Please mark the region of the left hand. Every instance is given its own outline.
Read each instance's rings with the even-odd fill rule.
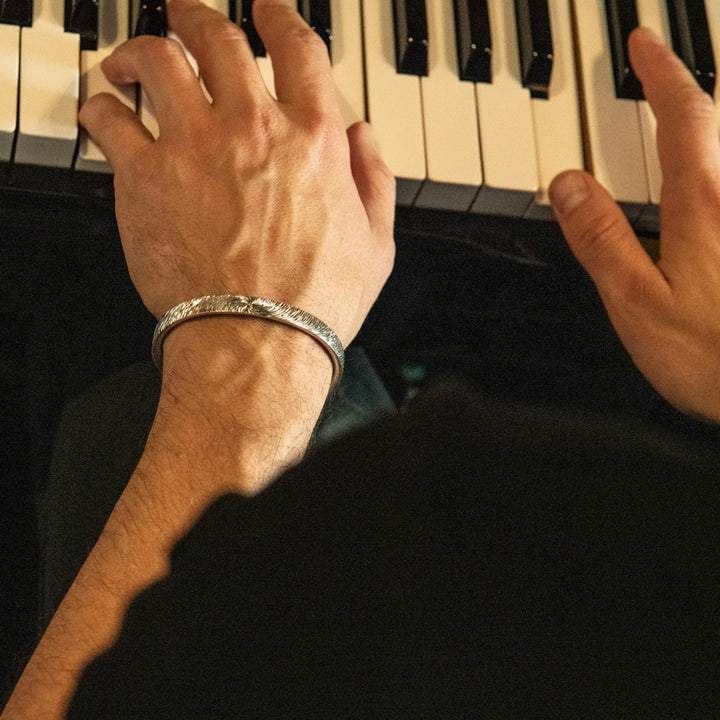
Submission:
[[[596,284],[611,321],[635,363],[660,394],[679,409],[714,422],[720,422],[720,143],[717,117],[712,98],[701,90],[681,61],[648,29],[639,29],[630,36],[631,60],[657,120],[657,142],[663,177],[661,204],[660,259],[655,265],[643,249],[618,204],[589,174],[571,170],[556,178],[550,188],[551,200],[567,242]]]

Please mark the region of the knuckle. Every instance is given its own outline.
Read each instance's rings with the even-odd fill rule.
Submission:
[[[278,128],[279,119],[271,106],[266,103],[260,102],[250,102],[243,109],[243,132],[247,137],[252,146],[259,149],[266,147],[276,133]]]
[[[619,236],[625,233],[625,217],[617,213],[610,214],[604,213],[591,215],[584,219],[583,225],[575,235],[575,244],[582,253],[590,258],[603,258],[611,251]]]
[[[327,112],[321,107],[309,107],[304,111],[303,122],[303,126],[311,141],[317,142],[322,146],[334,144],[335,140],[342,135],[334,119],[328,116]]]
[[[296,45],[300,48],[313,53],[321,53],[327,56],[327,52],[325,44],[318,34],[310,27],[306,25],[300,25],[293,28],[289,34],[288,41],[291,45]]]
[[[235,42],[246,40],[246,34],[238,26],[221,16],[205,20],[195,31],[198,38],[206,45],[221,43],[227,41]]]
[[[185,54],[180,44],[172,38],[166,38],[150,36],[144,36],[142,50],[148,62],[163,65],[175,64],[179,62],[186,63]]]

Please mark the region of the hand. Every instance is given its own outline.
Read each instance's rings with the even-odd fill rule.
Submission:
[[[95,95],[83,106],[79,119],[105,153],[115,173],[117,220],[130,275],[148,309],[157,317],[181,301],[208,294],[237,294],[263,296],[287,302],[314,314],[333,328],[345,346],[352,340],[392,269],[393,257],[394,178],[375,151],[369,125],[358,124],[345,131],[336,102],[328,56],[323,42],[283,0],[255,0],[254,21],[273,62],[277,100],[268,94],[244,33],[226,18],[195,0],[174,0],[168,4],[169,24],[199,64],[201,76],[213,100],[209,102],[179,43],[166,38],[140,37],[128,41],[103,63],[103,70],[114,84],[141,83],[157,112],[160,134],[156,142],[134,114],[109,95]]]
[[[631,60],[657,120],[657,142],[663,177],[661,204],[660,258],[655,265],[642,248],[617,204],[590,175],[576,171],[563,172],[550,187],[551,201],[569,246],[596,284],[615,329],[640,371],[668,401],[685,412],[720,423],[720,146],[716,111],[710,96],[701,90],[680,60],[647,29],[635,30],[630,39]]]

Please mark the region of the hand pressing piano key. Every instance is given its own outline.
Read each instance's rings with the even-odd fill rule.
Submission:
[[[80,58],[80,106],[91,96],[101,92],[112,94],[128,107],[136,111],[136,87],[118,87],[109,82],[102,71],[101,62],[131,36],[129,0],[114,0],[114,2],[101,2],[98,9],[97,46],[96,50],[86,49],[81,51]],[[101,150],[89,137],[85,130],[81,129],[77,156],[75,162],[75,169],[84,171],[109,172],[110,168]]]

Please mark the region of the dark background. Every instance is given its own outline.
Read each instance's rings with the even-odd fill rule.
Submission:
[[[649,419],[687,435],[718,442],[718,430],[693,421],[670,408],[637,373],[613,332],[590,282],[569,253],[555,224],[398,209],[396,228],[397,257],[395,271],[356,342],[365,348],[397,404],[441,373],[461,373],[488,395],[554,405],[588,408]],[[127,276],[113,220],[112,203],[102,197],[21,191],[0,187],[0,376],[2,383],[0,502],[0,698],[5,696],[35,644],[37,601],[37,544],[33,503],[46,478],[55,426],[64,403],[107,373],[138,360],[147,360],[154,321],[143,307]]]

